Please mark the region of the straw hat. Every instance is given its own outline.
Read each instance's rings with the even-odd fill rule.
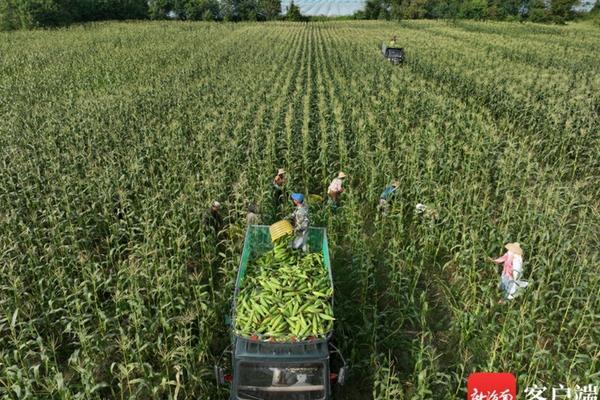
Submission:
[[[279,168],[278,171],[278,173],[276,174],[280,175],[285,174],[286,171],[282,168]]]
[[[519,243],[517,242],[513,243],[509,243],[505,245],[505,247],[507,250],[512,252],[521,256],[523,255],[523,251],[521,248]]]
[[[212,204],[212,207],[216,208],[220,208],[221,206],[221,205],[218,201],[214,201]]]
[[[338,174],[338,178],[341,179],[342,179],[346,178],[346,174],[344,172],[340,171]]]
[[[399,187],[400,185],[399,181],[397,180],[393,180],[391,183],[392,186],[395,187]]]

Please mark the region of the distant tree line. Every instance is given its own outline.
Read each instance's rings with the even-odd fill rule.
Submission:
[[[111,19],[115,20],[130,19],[142,19],[148,17],[148,5],[146,0],[0,0],[0,29],[6,30],[15,29],[66,25],[74,22],[93,21]]]
[[[174,18],[184,20],[195,20],[216,21],[220,20],[229,21],[263,21],[277,19],[281,11],[281,4],[280,0],[149,0],[149,18],[158,19]]]
[[[376,19],[473,19],[482,20],[486,19],[540,22],[555,22],[560,23],[573,19],[576,15],[572,8],[580,0],[367,0],[365,11],[357,12],[355,18]]]
[[[78,22],[107,20],[142,19],[178,19],[182,20],[239,21],[245,20],[260,21],[270,20],[278,18],[281,12],[281,0],[0,0],[0,30],[23,29],[41,27],[62,26]]]
[[[277,19],[285,19],[295,21],[306,21],[310,19],[301,14],[299,7],[292,2],[285,15],[281,15],[281,0],[0,0],[0,30],[24,29],[39,27],[64,26],[72,23],[105,20],[146,19],[167,19],[221,21],[263,21]],[[365,10],[357,12],[353,18],[360,19],[479,19],[512,20],[538,22],[555,22],[560,23],[574,18],[573,6],[581,0],[367,0]],[[600,25],[600,0],[598,0],[588,18]]]

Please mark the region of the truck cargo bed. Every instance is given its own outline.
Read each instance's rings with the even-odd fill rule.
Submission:
[[[269,231],[269,227],[264,225],[252,225],[247,228],[240,265],[237,276],[231,314],[232,326],[236,327],[236,308],[239,292],[248,268],[250,261],[273,249],[273,244],[270,237]],[[323,257],[323,265],[326,269],[330,287],[333,288],[332,273],[326,232],[324,228],[310,227],[308,233],[308,253],[320,252]],[[276,347],[283,344],[288,345],[296,345],[301,346],[307,343],[321,342],[326,343],[332,332],[328,332],[325,336],[298,341],[279,341],[268,344]],[[265,343],[257,337],[249,337],[237,335],[234,328],[231,333],[238,338],[243,339],[240,344],[245,346],[247,343],[256,342]],[[333,296],[329,302],[333,303]]]

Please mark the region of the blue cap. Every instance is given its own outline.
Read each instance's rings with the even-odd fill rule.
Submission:
[[[291,199],[298,202],[303,203],[304,201],[304,195],[300,193],[292,193],[291,195]]]

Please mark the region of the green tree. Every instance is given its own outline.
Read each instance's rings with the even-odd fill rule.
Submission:
[[[427,0],[406,0],[403,4],[402,14],[403,18],[414,19],[421,19],[426,17],[428,13],[427,8]]]
[[[461,18],[474,19],[484,19],[488,13],[487,8],[487,0],[467,0],[462,3],[460,7],[458,16]]]
[[[299,6],[298,6],[292,1],[287,11],[286,15],[286,19],[290,20],[291,21],[303,21],[306,19],[305,18],[301,13]]]
[[[256,0],[237,0],[237,16],[238,20],[244,20],[257,21],[257,4]]]
[[[18,21],[17,14],[17,9],[14,0],[2,0],[0,3],[0,30],[11,30],[20,28]]]
[[[219,19],[219,14],[218,12],[216,13],[211,10],[212,9],[206,9],[202,16],[202,20],[205,21],[214,21]]]
[[[572,10],[573,6],[577,3],[577,0],[551,0],[550,7],[550,14],[558,21],[570,20],[574,17],[574,13]]]
[[[389,11],[389,15],[391,19],[399,20],[403,18],[403,12],[405,8],[404,2],[409,1],[407,0],[391,0]]]
[[[444,18],[454,21],[459,17],[460,5],[458,1],[459,0],[448,0],[447,6],[445,10]]]
[[[58,0],[22,0],[17,2],[18,18],[20,22],[20,26],[25,28],[66,25],[72,22],[72,16],[70,10],[67,6],[71,4],[67,2]]]
[[[449,4],[447,0],[440,0],[438,1],[433,1],[429,4],[428,11],[428,16],[431,18],[448,18]]]
[[[150,0],[148,6],[148,12],[151,19],[166,19],[169,12],[173,9],[173,3],[169,0]]]
[[[133,19],[146,18],[148,14],[148,5],[145,0],[0,0],[0,29],[10,29],[55,26],[65,25],[74,22],[79,22],[110,19]]]
[[[594,24],[600,26],[600,1],[596,1],[595,5],[594,6],[590,12],[589,11],[588,17]]]
[[[527,18],[532,22],[546,22],[549,18],[549,13],[546,7],[544,0],[531,0],[527,6]]]
[[[220,10],[221,8],[221,15],[224,21],[233,21],[237,20],[237,1],[235,0],[222,0]]]
[[[276,19],[280,15],[281,11],[281,0],[258,0],[258,3],[257,3],[259,19],[270,20]]]
[[[71,4],[67,8],[72,10],[74,20],[79,21],[88,21],[112,19],[143,19],[148,17],[148,3],[144,0],[70,0]]]
[[[501,16],[505,17],[508,16],[519,16],[525,4],[523,0],[498,0],[498,7],[501,11]]]
[[[215,0],[188,0],[183,3],[179,12],[183,15],[185,19],[194,20],[206,20],[208,21],[217,19],[219,14],[219,3]]]
[[[389,15],[388,11],[391,7],[390,3],[384,0],[367,0],[365,8],[365,19],[378,19],[382,18],[387,19]]]
[[[507,0],[488,0],[488,3],[486,13],[486,18],[500,20],[505,18],[507,14],[504,6],[503,5]]]

